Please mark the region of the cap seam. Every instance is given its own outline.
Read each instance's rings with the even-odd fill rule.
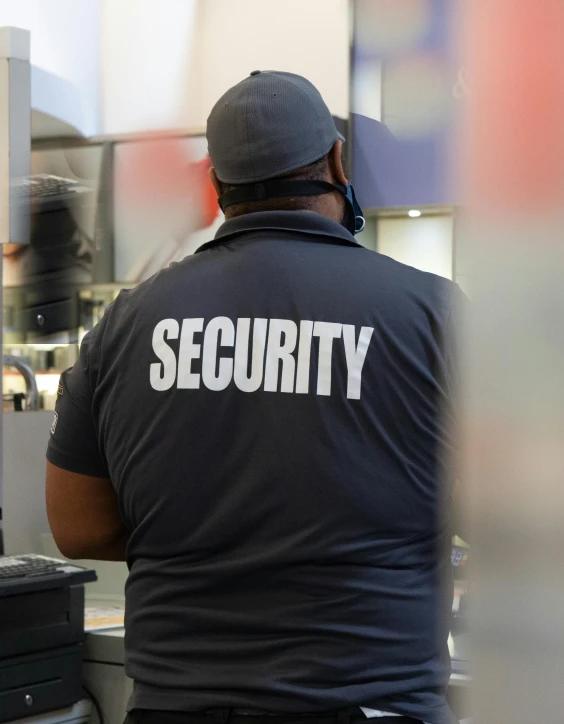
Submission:
[[[256,175],[254,163],[251,151],[251,147],[249,133],[249,112],[250,94],[247,96],[245,108],[245,124],[247,140],[247,147],[248,153],[253,179],[256,179]]]

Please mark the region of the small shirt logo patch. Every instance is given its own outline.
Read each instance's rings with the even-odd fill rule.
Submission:
[[[63,386],[60,383],[58,386],[57,394],[60,396],[62,396],[64,392]]]
[[[55,433],[58,421],[58,414],[59,413],[55,412],[51,428],[51,435],[54,435]]]

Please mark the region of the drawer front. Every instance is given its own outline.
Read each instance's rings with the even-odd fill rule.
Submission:
[[[57,332],[77,330],[78,324],[78,307],[74,299],[66,299],[60,301],[39,305],[26,309],[24,313],[24,319],[27,327],[22,331],[39,333],[43,335],[49,335]],[[56,280],[50,283],[56,285]]]
[[[42,657],[21,657],[11,662],[4,660],[0,669],[0,722],[5,722],[67,707],[82,698],[82,646],[58,652],[45,652]]]
[[[0,598],[0,667],[3,660],[36,652],[53,650],[80,642],[84,637],[84,586],[73,586]]]

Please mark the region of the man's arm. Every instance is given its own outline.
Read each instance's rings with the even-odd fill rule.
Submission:
[[[47,512],[52,532],[57,545],[64,556],[71,559],[89,559],[109,561],[124,561],[126,545],[130,535],[123,523],[118,508],[117,497],[109,479],[89,476],[70,472],[47,462],[46,481]]]
[[[117,496],[110,479],[110,471],[99,436],[98,425],[93,413],[93,397],[101,365],[100,358],[101,341],[109,318],[110,306],[103,319],[83,340],[78,359],[73,367],[61,375],[56,406],[47,453],[46,486],[47,513],[55,541],[64,555],[72,559],[80,558],[113,561],[125,561],[126,547],[130,534],[120,515]]]

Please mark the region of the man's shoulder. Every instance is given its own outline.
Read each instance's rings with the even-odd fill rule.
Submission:
[[[349,272],[355,277],[357,269],[363,277],[373,277],[375,283],[370,285],[374,292],[378,292],[377,278],[386,279],[386,286],[398,301],[410,299],[420,305],[435,309],[440,313],[448,313],[455,302],[456,297],[461,294],[458,285],[444,277],[409,266],[383,254],[363,247],[351,249]],[[183,289],[183,296],[192,279],[199,279],[203,274],[206,279],[209,274],[209,264],[213,264],[216,254],[204,253],[190,255],[162,270],[132,289],[122,290],[112,306],[113,317],[124,321],[131,314],[137,315],[144,309],[160,303],[163,299],[175,297],[174,289]],[[359,289],[367,287],[359,278]],[[352,262],[356,256],[356,263]]]
[[[129,306],[142,303],[156,294],[170,290],[172,284],[176,283],[180,280],[185,280],[203,259],[200,255],[189,255],[182,260],[171,264],[167,267],[159,271],[133,288],[121,290],[116,300],[114,301],[113,306],[121,306],[125,305]]]
[[[398,261],[381,253],[366,249],[362,257],[362,263],[368,267],[378,271],[381,276],[385,276],[397,293],[401,294],[433,306],[436,304],[450,308],[457,295],[461,293],[458,285],[449,278],[430,272],[422,270]]]
[[[373,251],[366,249],[372,259],[373,263],[379,264],[385,267],[388,272],[396,275],[400,278],[424,285],[433,286],[444,286],[442,287],[454,286],[453,282],[449,279],[432,272],[425,271],[394,259],[380,252]]]

